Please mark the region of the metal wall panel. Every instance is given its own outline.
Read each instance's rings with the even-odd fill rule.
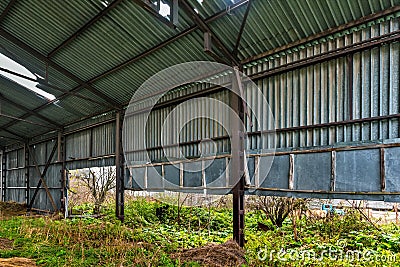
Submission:
[[[257,85],[265,95],[275,119],[275,126],[268,118],[268,109],[256,95],[255,87],[247,85],[244,93],[249,106],[254,107],[250,119],[246,118],[246,125],[248,134],[247,147],[249,158],[249,174],[254,177],[250,190],[254,194],[270,194],[303,197],[363,198],[395,201],[400,199],[389,192],[399,192],[398,170],[399,118],[399,59],[400,45],[398,41],[384,44],[352,53],[274,74],[268,75],[268,71],[287,66],[346,48],[356,43],[399,31],[399,16],[389,16],[382,19],[344,31],[333,36],[324,37],[246,65],[245,72],[250,76],[265,72],[265,77],[257,79]],[[166,107],[152,113],[149,120],[149,139],[147,143],[153,163],[165,161],[160,147],[160,125],[172,107]],[[197,156],[198,147],[191,141],[223,135],[224,133],[203,134],[203,130],[212,125],[208,122],[204,124],[192,124],[182,131],[180,142],[185,155]],[[190,187],[200,187],[201,172],[190,173],[168,170],[174,177],[164,174],[164,179]],[[259,152],[274,148],[274,132],[275,127],[277,153],[266,179],[258,180],[268,172],[268,166],[254,166],[259,158],[273,156]],[[195,113],[203,107],[193,106],[182,114],[183,120],[190,112]],[[135,151],[138,159],[144,160],[147,150]],[[221,171],[221,166],[214,166],[206,174]],[[229,148],[218,147],[217,153],[229,152]],[[229,100],[226,90],[212,96],[226,95],[227,104]],[[174,168],[166,163],[162,163],[164,170]],[[144,137],[138,135],[138,142],[144,143]],[[132,120],[145,120],[139,116]],[[146,172],[137,170],[138,174],[142,175]],[[182,177],[178,181],[177,175]],[[166,148],[172,150],[178,148]]]

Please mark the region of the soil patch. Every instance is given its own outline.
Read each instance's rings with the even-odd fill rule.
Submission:
[[[239,247],[237,243],[232,240],[230,240],[223,244],[210,244],[206,246],[202,247],[185,250],[181,252],[173,254],[172,258],[177,259],[181,262],[197,262],[205,266],[215,267],[236,266],[241,266],[241,264],[246,264],[245,253],[243,249]]]
[[[13,258],[8,258],[6,259],[0,258],[0,266],[5,267],[17,267],[15,266],[24,267],[28,267],[37,266],[35,262],[33,260],[25,258],[15,257]]]
[[[0,202],[0,219],[5,218],[16,216],[26,215],[26,211],[27,209],[26,204],[19,203],[9,201],[11,202]]]
[[[5,239],[7,238],[0,238],[0,249],[3,250],[12,250],[13,248],[13,240]]]

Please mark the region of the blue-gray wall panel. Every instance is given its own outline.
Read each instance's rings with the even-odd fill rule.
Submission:
[[[294,155],[294,189],[307,190],[324,190],[329,191],[330,187],[331,175],[331,152],[325,153],[314,153],[300,154]]]
[[[336,159],[337,160],[336,167],[336,174],[335,189],[336,191],[361,192],[377,192],[381,191],[380,186],[380,149],[366,149],[365,150],[343,151],[337,152]]]

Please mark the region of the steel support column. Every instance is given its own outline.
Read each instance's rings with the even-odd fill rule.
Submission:
[[[24,156],[25,162],[24,160],[25,176],[25,192],[26,190],[25,196],[26,204],[29,205],[30,186],[29,179],[29,151],[28,147],[29,145],[30,144],[26,143],[24,145]]]
[[[230,103],[232,109],[236,112],[237,116],[231,116],[231,152],[232,156],[231,163],[231,180],[235,182],[238,181],[232,190],[233,198],[233,238],[242,248],[244,245],[244,204],[245,200],[244,195],[244,188],[245,184],[244,177],[244,145],[245,131],[243,122],[244,116],[243,101],[241,97],[241,80],[239,72],[236,67],[232,79],[232,87]]]
[[[57,143],[58,147],[57,152],[58,150],[57,160],[61,165],[60,175],[61,193],[61,197],[60,201],[61,205],[60,208],[60,212],[63,213],[65,219],[68,216],[67,211],[67,176],[66,165],[65,160],[66,162],[65,145],[65,137],[63,133],[59,131],[58,135],[58,139]]]
[[[2,155],[1,165],[2,175],[1,179],[2,187],[2,192],[1,199],[2,201],[6,201],[6,178],[7,168],[6,163],[7,159],[7,155],[5,151],[6,150],[3,150]]]
[[[123,222],[124,220],[124,169],[122,149],[122,133],[121,114],[118,110],[116,113],[116,133],[115,154],[116,176],[116,217]]]

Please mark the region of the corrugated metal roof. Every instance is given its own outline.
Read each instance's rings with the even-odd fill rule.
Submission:
[[[346,0],[330,1],[332,0],[304,1],[290,0],[286,1],[271,0],[267,1],[254,1],[251,8],[243,34],[241,44],[239,49],[240,55],[240,59],[244,59],[272,49],[277,48],[328,29],[342,25],[362,17],[400,4],[400,0],[382,0],[378,1],[374,0],[350,1]]]
[[[181,9],[178,28],[171,29],[131,1],[124,0],[104,16],[91,25],[69,43],[58,50],[50,59],[77,77],[74,79],[52,67],[47,67],[44,62],[0,35],[0,52],[11,57],[42,77],[46,77],[46,68],[50,84],[57,86],[64,90],[76,90],[81,95],[94,99],[95,103],[73,96],[67,96],[54,103],[40,109],[39,113],[62,124],[68,124],[81,118],[107,110],[106,100],[89,91],[86,86],[79,86],[78,80],[88,81],[133,58],[193,26],[194,22]],[[259,54],[368,15],[400,4],[400,0],[340,0],[336,1],[326,0],[285,1],[275,0],[253,0],[240,44],[238,57],[242,60]],[[59,1],[53,2],[21,0],[15,3],[0,23],[1,28],[45,56],[65,41],[106,8],[105,2],[100,0],[84,1]],[[198,29],[161,48],[96,80],[93,85],[97,90],[120,104],[127,103],[136,89],[149,77],[161,70],[172,65],[193,60],[214,60],[203,51],[203,33]],[[240,0],[187,0],[204,20],[222,11],[229,13],[208,24],[230,51],[234,47],[247,5],[246,2],[233,11],[228,8]],[[24,105],[30,109],[35,109],[47,102],[27,90],[0,77],[1,93]],[[45,132],[46,128],[29,131],[29,125],[19,122],[12,128],[30,137],[40,131]],[[0,0],[0,14],[10,1]],[[62,92],[49,88],[43,88],[59,97]],[[3,117],[0,121],[0,128],[8,122]],[[15,109],[13,114],[22,115],[21,110]]]

